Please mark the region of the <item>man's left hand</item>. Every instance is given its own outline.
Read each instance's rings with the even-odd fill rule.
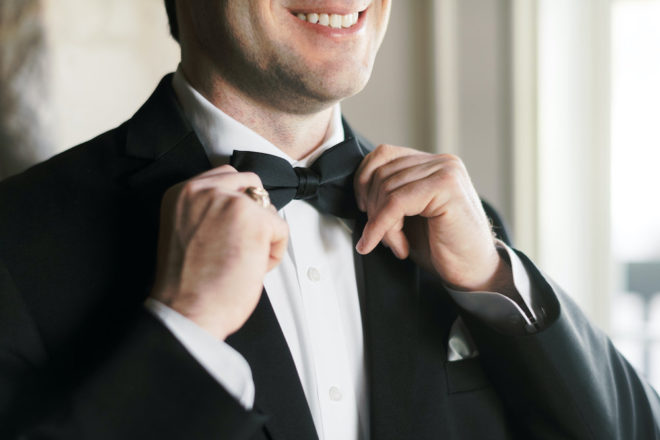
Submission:
[[[458,157],[447,154],[430,154],[407,148],[382,144],[365,158],[356,172],[355,189],[358,207],[368,215],[368,221],[356,249],[362,254],[370,253],[382,240],[400,260],[410,256],[419,264],[434,271],[451,287],[458,290],[479,291],[497,291],[501,293],[514,289],[510,267],[502,260],[497,250],[491,226],[463,163]]]

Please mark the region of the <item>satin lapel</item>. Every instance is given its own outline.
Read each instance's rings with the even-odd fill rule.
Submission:
[[[145,279],[145,297],[150,289],[150,277],[145,277],[145,273],[154,274],[161,199],[166,190],[177,183],[197,175],[211,167],[202,146],[180,111],[171,86],[171,76],[167,75],[161,82],[148,100],[126,124],[126,142],[121,167],[123,174],[117,176],[117,184],[121,187],[122,199],[125,203],[121,217],[127,243],[135,243],[134,254],[135,263],[130,265],[139,279]]]
[[[184,137],[188,136],[193,130],[187,121],[179,105],[172,86],[172,73],[162,79],[154,92],[136,113],[127,123],[126,152],[128,156],[154,160],[169,152],[174,147],[178,145]]]
[[[141,160],[143,165],[126,178],[128,185],[135,190],[139,200],[150,202],[153,197],[159,205],[160,199],[167,188],[211,168],[211,165],[201,144],[183,115],[175,96],[171,84],[171,75],[167,75],[159,84],[155,91],[127,124],[126,147],[126,155]]]
[[[173,147],[157,159],[128,178],[129,185],[138,190],[143,199],[157,196],[158,200],[169,187],[190,178],[212,168],[204,150],[194,132],[190,132]]]
[[[380,245],[373,252],[365,256],[355,253],[356,273],[361,302],[369,387],[370,424],[371,440],[377,440],[410,438],[410,414],[413,410],[412,399],[415,374],[415,358],[418,330],[416,323],[418,314],[418,270],[409,260],[403,261],[396,259],[388,249]],[[356,222],[353,239],[356,244],[366,221],[364,217]]]
[[[274,440],[310,440],[318,438],[313,421],[295,365],[282,332],[265,290],[258,304],[252,315],[239,331],[228,338],[227,342],[244,356],[250,365],[255,385],[255,408],[270,417],[265,426]]]
[[[128,177],[127,182],[132,194],[133,204],[131,219],[134,223],[126,226],[142,232],[136,240],[147,243],[147,249],[155,250],[157,246],[157,240],[160,221],[160,206],[163,195],[168,188],[180,182],[188,179],[210,168],[211,167],[203,148],[192,131],[166,153]]]

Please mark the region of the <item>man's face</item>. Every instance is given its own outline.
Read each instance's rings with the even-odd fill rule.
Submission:
[[[194,38],[197,46],[217,76],[264,105],[291,112],[303,114],[320,110],[361,90],[370,76],[376,53],[384,35],[390,13],[390,0],[187,0],[179,3],[188,15],[191,26],[186,38]]]

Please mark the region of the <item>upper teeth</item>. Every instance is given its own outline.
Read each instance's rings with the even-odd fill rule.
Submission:
[[[358,12],[354,12],[346,15],[320,13],[298,13],[297,17],[302,20],[314,24],[318,24],[335,28],[347,28],[353,26],[358,20]]]

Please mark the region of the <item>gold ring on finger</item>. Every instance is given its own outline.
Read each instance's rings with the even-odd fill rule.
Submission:
[[[245,189],[245,194],[256,202],[261,206],[265,208],[269,207],[271,204],[269,194],[264,188],[250,186]]]

